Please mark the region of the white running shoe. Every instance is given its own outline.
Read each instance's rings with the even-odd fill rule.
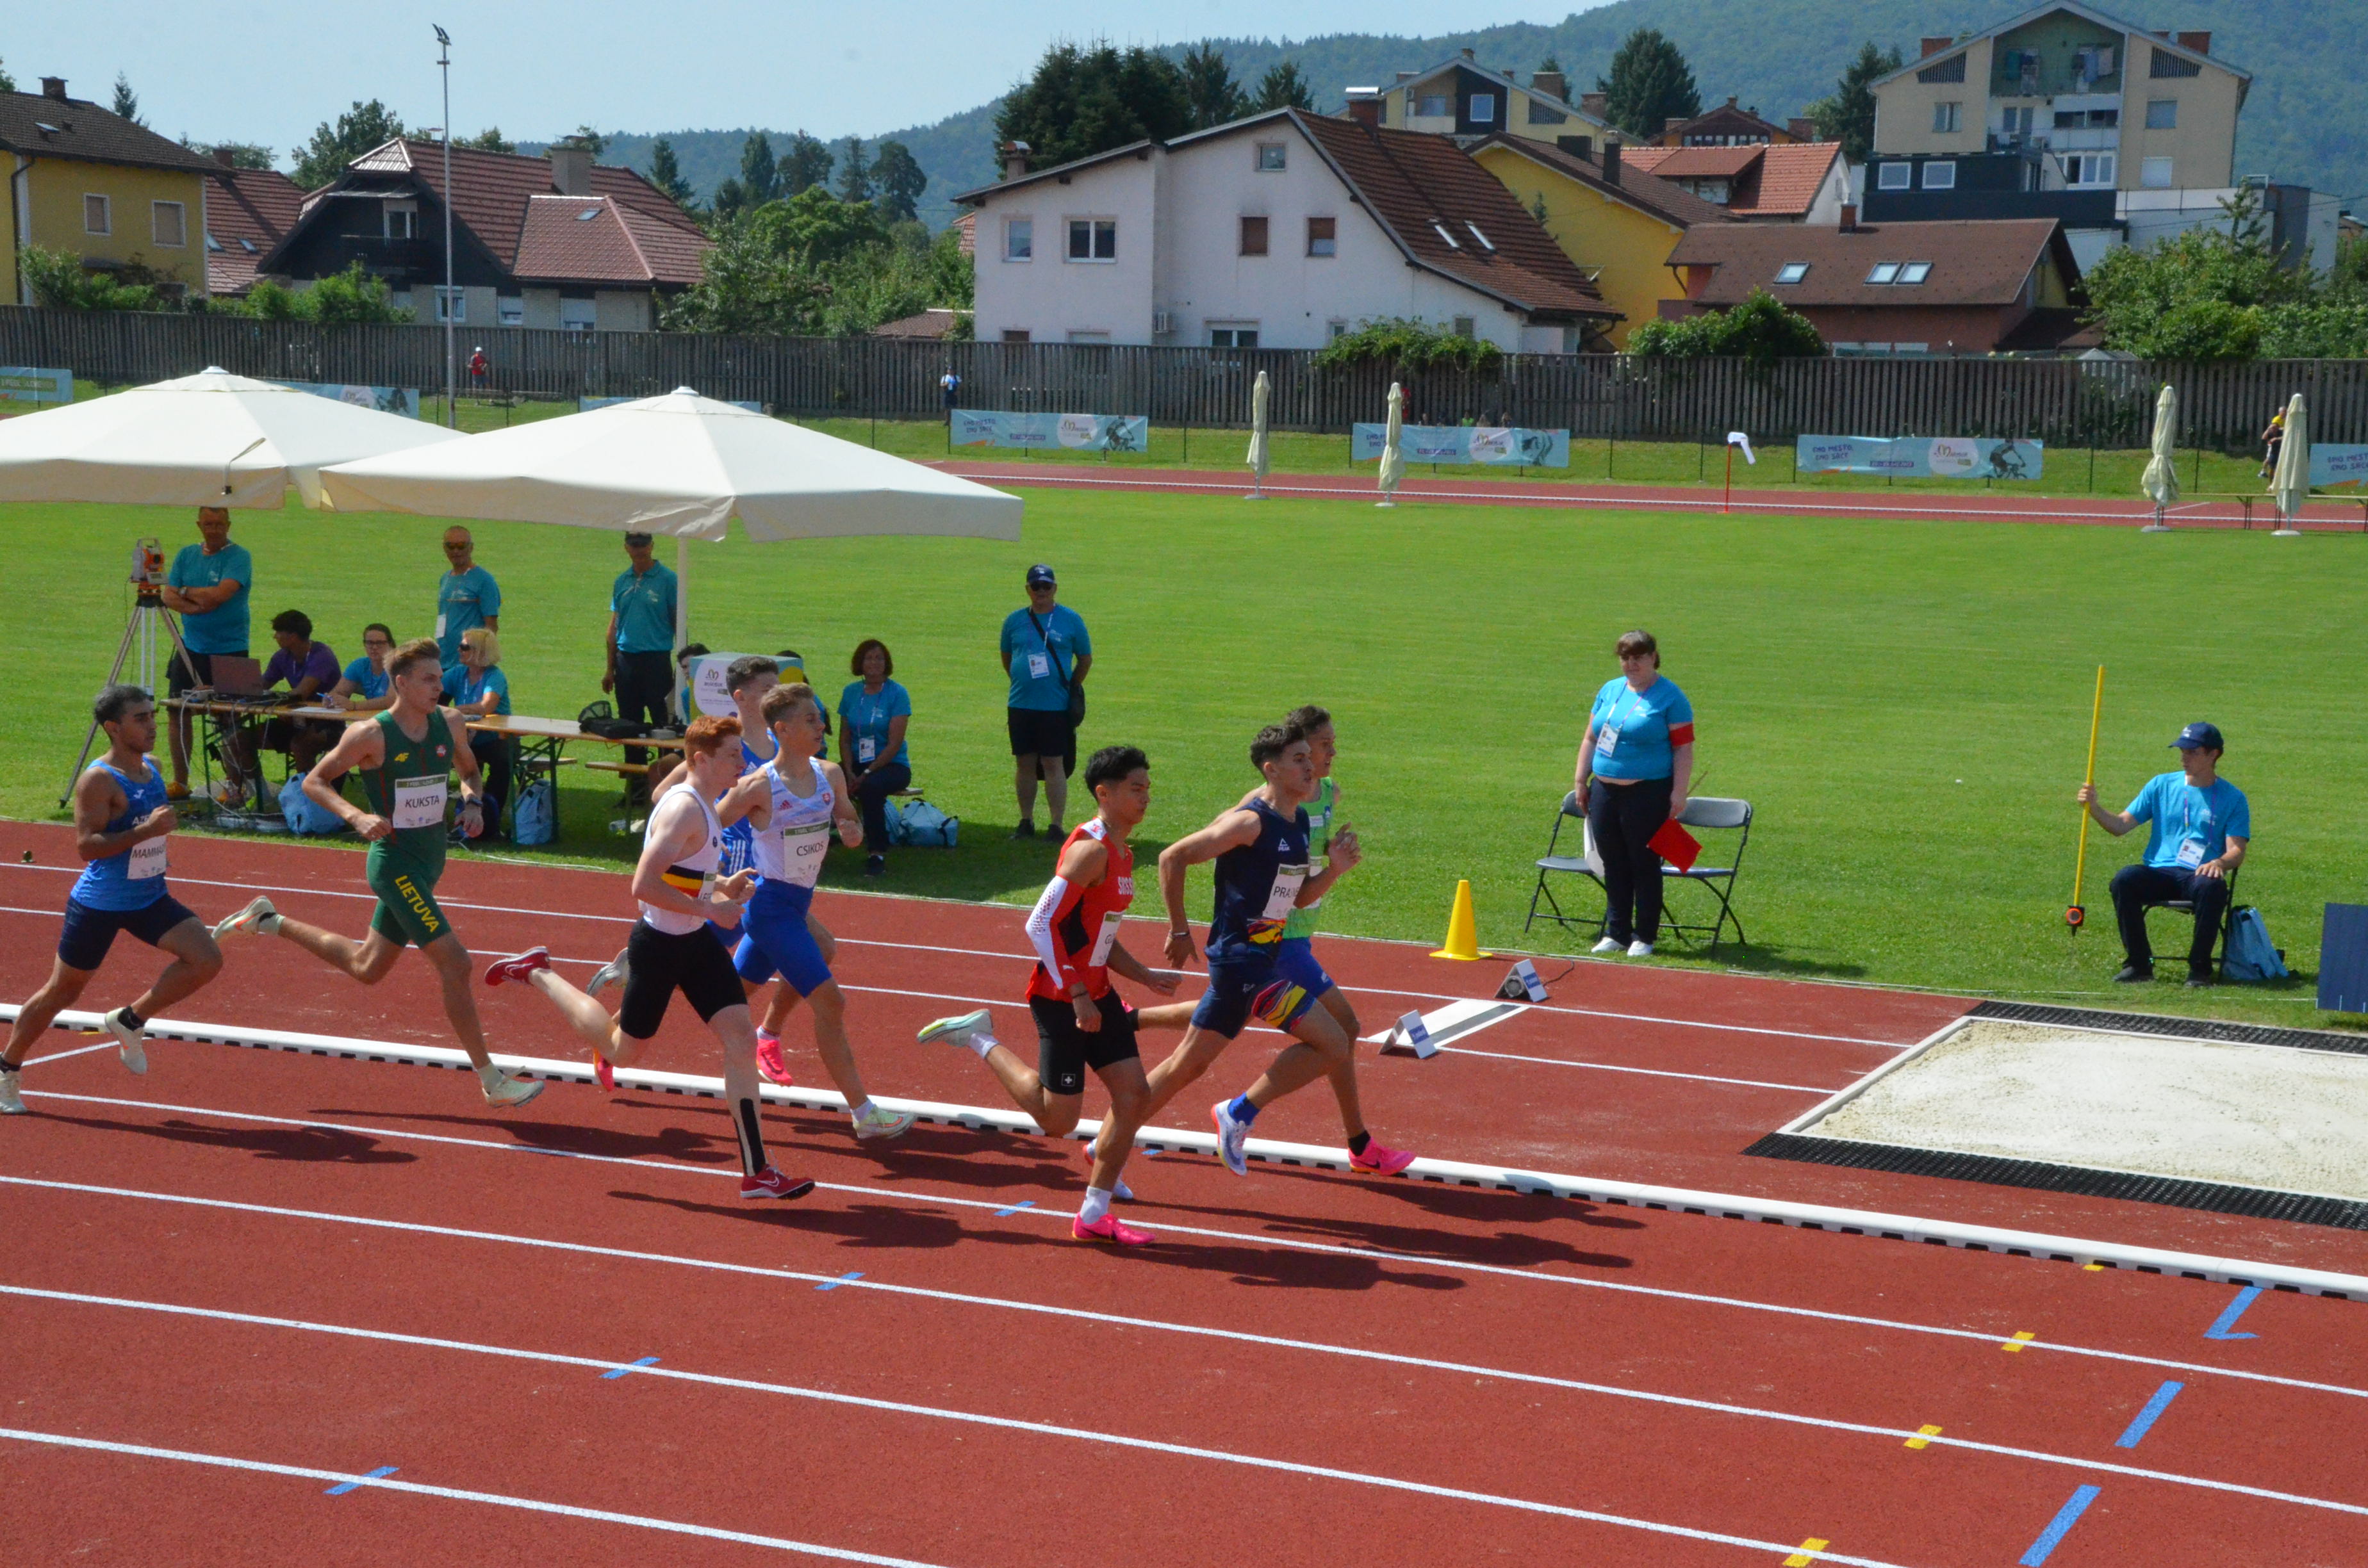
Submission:
[[[1654,950],[1654,944],[1639,939],[1631,942],[1626,950],[1627,956],[1631,958],[1644,958],[1651,956]]]
[[[147,1062],[144,1052],[144,1031],[129,1024],[123,1017],[125,1008],[118,1008],[104,1015],[102,1024],[118,1041],[120,1056],[124,1066],[135,1075],[143,1074],[147,1069]]]
[[[860,1141],[887,1141],[900,1137],[914,1125],[915,1118],[909,1114],[893,1113],[873,1102],[868,1104],[862,1113],[851,1113],[855,1137]]]
[[[1115,1201],[1131,1202],[1135,1201],[1135,1194],[1121,1176],[1112,1190],[1112,1196]],[[1089,1168],[1098,1157],[1099,1133],[1096,1138],[1088,1142],[1085,1150]]]
[[[629,977],[629,949],[620,949],[615,958],[594,972],[586,984],[586,994],[596,997],[612,985],[623,985]]]
[[[1228,1169],[1236,1176],[1247,1176],[1245,1146],[1249,1131],[1249,1125],[1234,1120],[1229,1112],[1231,1098],[1219,1102],[1211,1108],[1219,1139],[1219,1153]]]
[[[28,1108],[21,1098],[20,1086],[20,1074],[15,1071],[0,1070],[0,1114],[12,1115],[28,1114]]]
[[[991,1012],[982,1007],[968,1014],[939,1018],[924,1026],[916,1034],[916,1041],[924,1044],[941,1040],[962,1047],[974,1049],[973,1037],[986,1032],[991,1025]]]
[[[1618,953],[1623,950],[1623,945],[1618,939],[1606,936],[1600,939],[1591,948],[1590,952],[1594,954],[1602,954]]]
[[[217,942],[232,936],[261,935],[266,936],[276,934],[280,916],[268,897],[257,896],[237,913],[219,922],[212,927],[211,934]]]
[[[482,1089],[486,1104],[499,1108],[516,1108],[529,1103],[541,1094],[546,1086],[541,1081],[515,1078],[496,1067],[489,1075],[480,1074]]]

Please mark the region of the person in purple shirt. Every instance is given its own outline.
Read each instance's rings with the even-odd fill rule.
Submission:
[[[278,649],[265,667],[263,679],[267,690],[285,681],[293,704],[318,704],[339,681],[343,674],[333,649],[312,637],[313,622],[304,612],[290,608],[278,614],[270,624]],[[272,719],[264,726],[261,742],[264,748],[287,751],[292,773],[304,773],[337,740],[344,728],[343,722],[308,720]]]

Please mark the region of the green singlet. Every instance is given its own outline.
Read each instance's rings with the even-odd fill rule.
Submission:
[[[1320,781],[1316,795],[1305,807],[1309,820],[1309,847],[1311,863],[1327,853],[1336,814],[1337,790],[1329,776]],[[1286,919],[1281,939],[1310,939],[1315,933],[1321,899],[1315,903],[1292,908]]]
[[[434,900],[434,888],[446,862],[447,835],[446,790],[454,756],[450,726],[441,710],[431,710],[426,738],[415,739],[405,734],[392,710],[376,715],[385,750],[381,765],[359,770],[369,811],[396,824],[391,835],[370,845],[366,864],[366,881],[379,900],[371,927],[398,945],[424,945],[450,932],[450,924]]]

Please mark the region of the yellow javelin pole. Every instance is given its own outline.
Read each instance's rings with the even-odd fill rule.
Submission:
[[[2081,902],[2084,885],[2086,844],[2090,818],[2088,806],[2084,805],[2081,812],[2075,883],[2072,901],[2066,913],[2067,926],[2076,934],[2085,922],[2085,909]],[[2093,790],[2095,759],[2105,669],[2101,665],[2098,668],[2088,756],[2084,783]]]

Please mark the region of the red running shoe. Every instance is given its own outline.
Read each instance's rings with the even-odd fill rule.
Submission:
[[[605,1056],[595,1051],[593,1067],[598,1085],[606,1092],[613,1094],[617,1088],[613,1066]]]
[[[1365,1150],[1360,1153],[1351,1153],[1350,1165],[1353,1171],[1362,1174],[1380,1176],[1395,1176],[1406,1172],[1417,1156],[1411,1152],[1392,1149],[1369,1137]]]
[[[490,965],[484,973],[484,983],[490,987],[497,987],[508,982],[524,983],[529,975],[539,970],[547,970],[551,967],[547,949],[538,946],[514,957],[496,960]]]
[[[1154,1238],[1150,1233],[1126,1224],[1119,1220],[1114,1213],[1106,1212],[1102,1218],[1089,1224],[1079,1219],[1073,1219],[1073,1238],[1087,1241],[1103,1241],[1121,1245],[1143,1245],[1151,1243]]]
[[[802,1198],[813,1190],[815,1184],[810,1178],[789,1178],[770,1164],[754,1176],[744,1176],[739,1194],[745,1200],[768,1198],[791,1199]]]
[[[758,1030],[756,1061],[761,1077],[781,1086],[792,1086],[793,1080],[782,1053],[781,1042],[778,1036]]]

